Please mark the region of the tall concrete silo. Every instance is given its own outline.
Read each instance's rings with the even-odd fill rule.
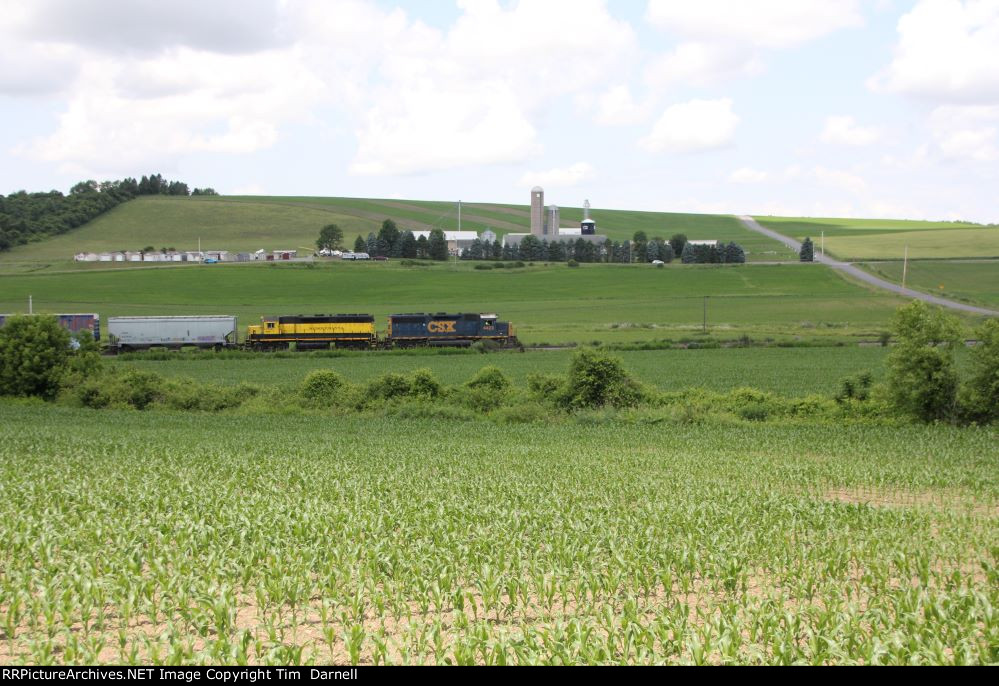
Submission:
[[[549,240],[559,235],[560,219],[560,210],[558,206],[553,205],[548,208],[546,220],[545,233],[545,237]]]
[[[544,234],[545,222],[544,190],[539,186],[535,186],[531,192],[531,233],[537,237],[541,238]]]

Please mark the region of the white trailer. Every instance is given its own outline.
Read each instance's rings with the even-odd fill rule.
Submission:
[[[169,317],[108,317],[108,329],[110,350],[115,353],[159,347],[178,349],[187,346],[219,349],[234,347],[238,344],[237,318],[233,316],[191,316]]]

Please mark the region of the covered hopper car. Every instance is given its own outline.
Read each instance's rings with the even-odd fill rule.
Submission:
[[[233,316],[166,316],[162,317],[108,317],[109,351],[115,353],[154,348],[180,349],[186,347],[221,350],[238,346],[237,318]]]

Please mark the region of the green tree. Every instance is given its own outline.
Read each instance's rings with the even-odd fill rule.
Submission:
[[[979,343],[971,352],[972,363],[971,376],[961,393],[962,406],[968,419],[982,423],[986,423],[999,420],[999,319],[992,318],[986,321],[976,332]]]
[[[343,231],[335,224],[330,224],[321,229],[316,245],[319,250],[336,250],[340,248],[343,240]]]
[[[688,240],[685,234],[676,234],[668,241],[673,250],[675,256],[682,256]]]
[[[393,251],[400,238],[400,232],[395,222],[391,219],[385,219],[378,234],[378,239],[385,242],[385,256]]]
[[[799,256],[801,262],[814,262],[814,246],[812,240],[808,237],[806,237],[800,249]]]
[[[30,316],[12,316],[0,330],[0,395],[25,396],[36,396],[51,399],[58,391],[71,355],[69,331],[60,326],[55,316]]]
[[[400,257],[411,259],[418,257],[418,246],[417,241],[412,231],[404,231],[400,239]]]
[[[958,378],[954,362],[954,348],[960,341],[961,323],[954,317],[921,301],[914,301],[897,311],[893,319],[893,332],[897,343],[887,358],[887,388],[890,399],[897,410],[926,422],[950,419],[955,414],[958,385]]]
[[[439,229],[434,229],[430,234],[428,245],[428,250],[430,259],[441,261],[446,261],[448,258],[448,246],[443,231]]]
[[[367,245],[365,239],[361,236],[359,234],[355,241],[354,248],[354,253],[362,253],[366,251]]]

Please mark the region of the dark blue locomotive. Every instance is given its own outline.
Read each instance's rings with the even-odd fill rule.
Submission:
[[[520,344],[515,335],[513,326],[508,322],[499,321],[497,315],[472,313],[456,314],[398,314],[390,316],[387,340],[393,347],[415,347],[424,346],[447,347],[467,347],[478,341],[491,341],[503,347],[519,347]]]

